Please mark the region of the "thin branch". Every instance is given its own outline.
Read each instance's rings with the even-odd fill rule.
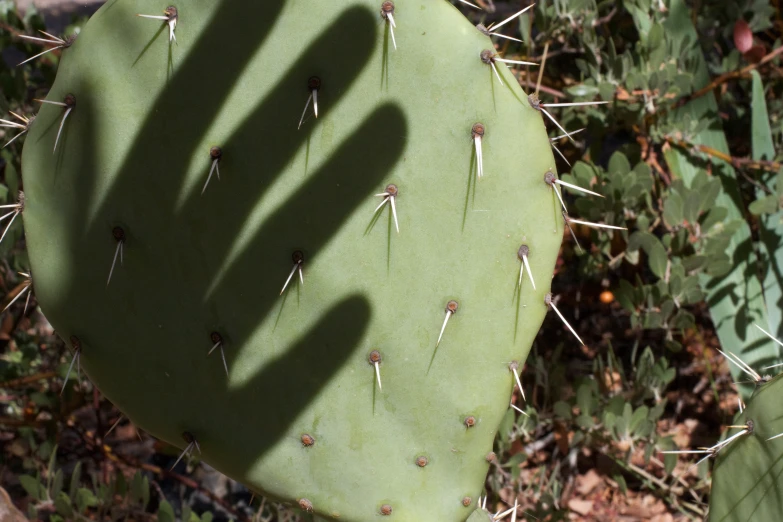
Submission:
[[[544,48],[542,61],[540,62],[541,64],[540,71],[544,71],[548,54],[550,42],[547,41]],[[539,74],[536,84],[535,93],[537,97],[540,90],[543,77],[543,74]]]
[[[757,63],[751,64],[739,70],[725,73],[714,79],[711,83],[688,96],[682,98],[675,104],[675,108],[684,105],[693,100],[707,94],[723,84],[735,79],[743,77],[759,67],[767,63],[783,52],[783,46],[780,46],[769,53],[765,56]]]
[[[595,19],[592,23],[592,27],[594,28],[607,23],[612,20],[612,19],[616,14],[619,11],[615,5],[610,12],[606,16]]]
[[[688,150],[695,150],[717,159],[724,161],[728,163],[737,169],[746,169],[766,171],[776,173],[781,169],[781,162],[759,160],[754,160],[747,158],[740,158],[734,157],[708,146],[699,144],[690,143],[684,140],[668,136],[664,139],[671,145]]]
[[[0,22],[0,29],[2,29],[10,33],[16,38],[17,38],[23,34],[25,34],[23,32],[19,30],[8,24]]]
[[[39,381],[52,379],[57,376],[56,372],[52,371],[34,374],[30,376],[15,379],[0,383],[0,389],[7,388],[15,388],[34,383]]]
[[[565,99],[568,97],[563,92],[547,86],[542,84],[540,87],[540,91],[548,94],[556,98]],[[520,85],[528,89],[535,88],[537,83],[531,81],[530,77],[526,75],[525,79],[520,81]]]

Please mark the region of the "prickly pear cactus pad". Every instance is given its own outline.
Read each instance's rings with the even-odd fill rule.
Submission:
[[[523,362],[547,311],[545,301],[564,227],[545,174],[555,166],[544,123],[504,64],[481,60],[492,43],[445,0],[369,0],[313,1],[187,0],[171,7],[156,0],[109,0],[64,53],[54,87],[33,124],[23,152],[25,195],[24,221],[37,300],[92,382],[135,423],[157,438],[201,454],[205,461],[255,490],[330,519],[365,521],[384,515],[398,520],[463,521],[474,511],[489,464],[486,459],[515,384],[511,361]],[[520,274],[520,246],[525,245],[535,286]]]
[[[757,388],[746,408],[734,421],[735,425],[745,427],[732,429],[727,436],[737,436],[718,453],[713,473],[709,515],[709,522],[755,521],[780,520],[783,509],[783,420],[780,407],[780,398],[783,393],[783,373]]]

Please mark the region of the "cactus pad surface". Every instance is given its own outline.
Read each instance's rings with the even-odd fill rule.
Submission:
[[[253,489],[329,520],[362,521],[375,519],[463,521],[474,511],[489,465],[486,460],[515,384],[510,362],[524,361],[547,311],[545,300],[564,228],[544,173],[556,168],[544,123],[504,64],[497,64],[503,85],[479,56],[493,44],[445,0],[396,0],[393,11],[395,51],[390,23],[377,0],[310,1],[189,0],[177,5],[173,42],[170,22],[140,18],[136,14],[162,15],[168,4],[150,0],[110,0],[98,12],[64,54],[49,100],[76,99],[53,154],[64,107],[44,104],[27,138],[22,158],[26,200],[23,216],[35,290],[41,308],[63,339],[75,339],[84,372],[139,428],[182,449],[195,439],[204,461]],[[518,286],[520,245],[527,245],[536,291],[525,276]],[[484,132],[477,147],[473,128],[480,121]],[[481,158],[484,176],[477,178],[477,158]]]

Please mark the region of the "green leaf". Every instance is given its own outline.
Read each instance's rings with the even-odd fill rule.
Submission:
[[[663,43],[664,39],[664,34],[663,27],[659,24],[654,24],[650,29],[647,41],[647,45],[648,49],[652,50],[658,47]]]
[[[97,499],[93,493],[93,492],[88,489],[84,488],[78,488],[76,496],[76,500],[77,512],[81,514],[85,512],[87,508],[96,506],[98,503]]]
[[[577,403],[581,414],[590,416],[593,413],[594,409],[597,405],[597,401],[594,397],[594,387],[593,383],[596,381],[592,381],[580,385],[577,390]]]
[[[135,502],[140,501],[142,497],[142,483],[143,477],[140,471],[137,471],[131,480],[130,486],[131,500]]]
[[[627,311],[631,313],[635,312],[636,308],[634,299],[635,291],[634,287],[625,279],[620,280],[619,286],[615,291],[615,296],[619,304]]]
[[[750,212],[760,216],[759,236],[761,240],[761,268],[764,275],[764,294],[768,315],[767,330],[778,338],[783,337],[783,309],[780,305],[783,299],[783,249],[780,245],[780,238],[783,234],[783,214],[780,210],[778,197],[767,195],[759,189],[757,193],[757,200],[750,205]],[[756,70],[751,72],[752,80],[752,151],[753,159],[774,159],[775,155],[774,145],[762,79]],[[783,168],[775,177],[777,194],[783,189],[779,183],[783,175]],[[761,181],[769,186],[773,180],[773,176],[768,175]],[[769,365],[780,362],[780,357],[772,362],[764,361]]]
[[[50,497],[52,498],[56,498],[62,490],[63,486],[64,478],[63,474],[62,469],[58,469],[54,477],[51,487],[50,492],[51,492]]]
[[[617,482],[619,488],[623,495],[627,495],[627,484],[625,479],[623,475],[618,473],[619,474],[614,474],[613,477],[614,481]]]
[[[753,215],[772,214],[779,210],[778,204],[779,200],[776,195],[768,195],[752,202],[749,206],[749,210]]]
[[[663,245],[659,239],[650,233],[637,231],[630,236],[628,244],[628,250],[637,250],[642,247],[648,256],[648,263],[652,272],[660,278],[663,278],[668,261],[668,255]]]
[[[158,522],[176,522],[176,518],[172,507],[166,500],[162,500],[159,507],[157,514],[158,518]]]
[[[118,471],[114,482],[113,492],[118,495],[124,498],[127,495],[128,485],[124,475],[121,471]]]
[[[752,83],[752,151],[753,159],[758,160],[773,160],[775,157],[775,152],[771,129],[769,122],[769,118],[762,79],[757,70],[751,71]]]
[[[635,433],[642,425],[647,419],[649,413],[649,409],[645,406],[641,406],[633,412],[628,428],[631,433]]]
[[[150,499],[150,490],[149,479],[145,476],[142,483],[142,495],[141,504],[144,509],[148,506]]]
[[[68,494],[70,498],[76,498],[77,490],[80,485],[81,479],[81,462],[77,462],[72,473],[71,477],[71,481],[69,487],[69,492]]]
[[[519,18],[519,23],[520,33],[524,42],[531,42],[531,26],[530,13],[523,13]]]
[[[29,496],[36,500],[44,500],[44,495],[45,489],[38,479],[34,477],[26,475],[22,475],[18,477],[18,478],[22,486],[25,490]]]
[[[571,420],[572,416],[571,406],[567,403],[563,401],[559,401],[554,404],[553,408],[555,415],[560,417],[566,420]]]
[[[98,499],[99,503],[104,504],[109,504],[113,496],[113,493],[109,486],[105,484],[100,484],[98,488],[97,487]]]
[[[671,474],[675,467],[678,461],[677,454],[666,454],[664,457],[664,468],[667,474]]]
[[[56,497],[54,501],[55,508],[58,513],[63,516],[69,519],[73,516],[73,510],[71,504],[71,500],[66,493],[61,491]]]
[[[690,328],[695,324],[695,318],[693,314],[684,309],[680,309],[675,316],[671,322],[673,328],[682,330]]]
[[[599,86],[600,95],[601,99],[606,100],[611,100],[613,97],[616,89],[614,85],[609,82],[602,82]]]
[[[604,413],[604,418],[603,422],[606,429],[611,430],[616,426],[617,416],[613,413],[609,411]]]
[[[626,407],[624,410],[622,415],[616,417],[614,421],[614,430],[615,436],[619,437],[623,437],[627,432],[629,423],[631,419],[632,411],[630,404],[626,403]]]
[[[589,97],[592,98],[599,94],[599,90],[597,86],[582,84],[578,84],[569,87],[564,91],[573,98]]]
[[[510,469],[512,477],[514,480],[518,479],[521,473],[520,465],[527,460],[527,456],[523,453],[518,453],[513,455],[504,466]]]
[[[589,430],[593,428],[595,424],[592,416],[582,414],[577,417],[575,421],[578,427],[583,428],[581,429]]]
[[[650,17],[647,11],[642,9],[630,2],[624,2],[624,6],[631,15],[634,21],[634,24],[639,32],[640,38],[644,43],[647,39],[650,31],[654,26]]]
[[[513,409],[509,408],[503,418],[497,430],[499,434],[501,439],[504,443],[508,443],[510,439],[515,423],[515,415]]]
[[[665,200],[663,216],[664,220],[669,227],[680,226],[683,222],[684,218],[683,211],[684,203],[682,197],[677,192],[672,191]]]
[[[30,394],[30,400],[38,406],[43,407],[52,407],[55,403],[55,399],[46,393],[38,392],[34,392]]]
[[[663,399],[650,410],[648,417],[649,420],[656,422],[661,418],[665,410],[666,404],[667,403],[666,399]],[[672,373],[671,371],[672,378],[676,375],[676,371],[671,367]],[[665,357],[663,360],[665,361]]]
[[[631,166],[629,161],[626,156],[622,153],[618,151],[613,154],[610,159],[607,172],[609,175],[618,174],[624,175],[631,171]]]
[[[712,261],[707,264],[705,271],[707,274],[716,278],[720,278],[731,273],[733,267],[731,261],[723,259],[717,259],[719,260]]]
[[[138,470],[131,481],[130,487],[131,497],[130,496],[131,502],[141,504],[141,508],[145,508],[149,502],[149,496],[150,496],[148,479]]]
[[[728,209],[723,207],[714,207],[708,211],[702,222],[702,228],[705,233],[707,233],[714,227],[718,225],[723,223],[726,219],[728,215]]]
[[[684,206],[684,219],[690,224],[694,224],[698,222],[698,219],[701,208],[701,196],[699,192],[693,191],[689,191],[685,199]]]
[[[5,184],[8,188],[4,199],[5,201],[12,200],[15,204],[16,196],[19,192],[19,172],[17,171],[13,161],[10,161],[5,164]]]
[[[719,179],[711,179],[704,187],[699,189],[699,193],[701,197],[700,208],[700,212],[706,212],[713,208],[715,202],[721,191],[721,184]]]
[[[56,449],[56,445],[48,440],[44,440],[38,447],[36,452],[39,457],[48,461],[50,461]],[[47,470],[50,469],[51,461],[47,466]]]
[[[648,261],[651,271],[660,278],[664,277],[668,261],[668,256],[662,244],[659,242],[654,245],[648,253]]]

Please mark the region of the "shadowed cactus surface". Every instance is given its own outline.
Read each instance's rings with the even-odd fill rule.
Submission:
[[[205,461],[251,488],[331,520],[364,521],[380,516],[401,520],[466,520],[477,507],[497,426],[506,412],[515,383],[510,363],[524,361],[547,310],[545,300],[563,231],[563,221],[544,175],[556,167],[542,118],[501,62],[497,66],[503,85],[480,55],[493,44],[445,0],[398,0],[394,3],[375,0],[248,2],[241,0],[191,0],[172,11],[159,2],[113,0],[104,5],[64,54],[49,101],[73,100],[67,107],[45,103],[27,137],[23,157],[26,202],[23,214],[36,296],[47,317],[80,358],[81,367],[102,392],[138,426],[169,443],[201,453]],[[522,244],[537,286],[520,274]]]

